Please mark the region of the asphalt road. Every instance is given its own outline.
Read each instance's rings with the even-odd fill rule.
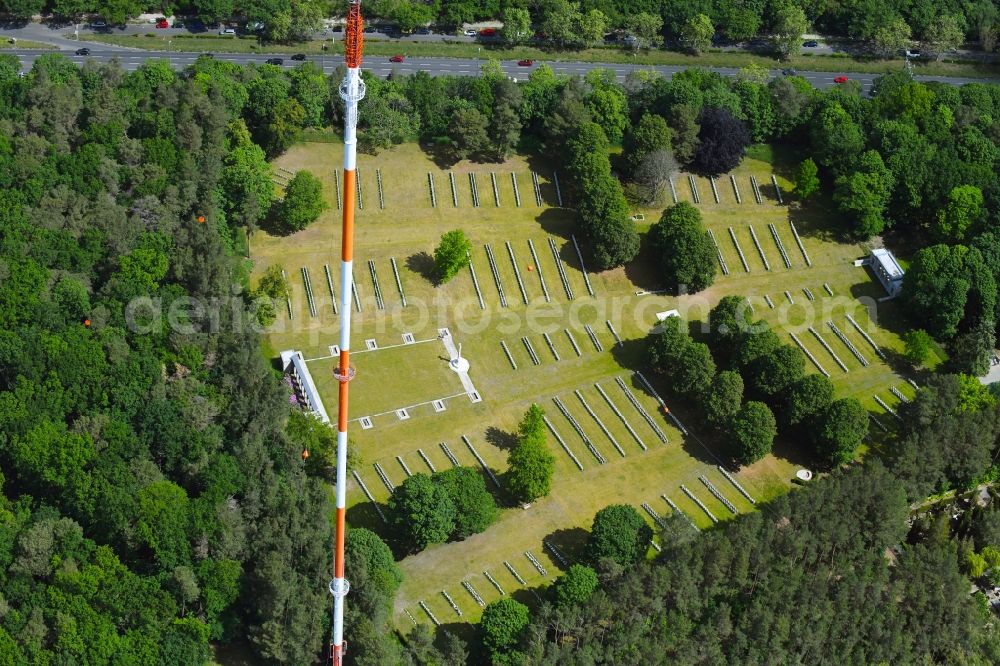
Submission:
[[[372,56],[365,59],[363,69],[383,78],[394,70],[402,75],[422,70],[434,75],[476,75],[484,61],[473,59],[419,57],[408,58],[404,63],[390,63],[387,56]],[[175,68],[180,69],[192,64],[199,55],[194,53],[187,53],[93,48],[90,56],[79,56],[63,51],[74,63],[82,64],[89,59],[105,62],[117,58],[125,70],[133,70],[149,59],[168,59]],[[638,70],[656,71],[667,77],[686,68],[682,66],[661,66],[567,62],[552,62],[548,65],[558,74],[582,75],[595,68],[610,69],[621,81],[630,72]],[[820,89],[835,86],[834,78],[839,74],[835,72],[813,72],[799,71],[798,74]],[[253,63],[260,65],[275,55],[251,54],[216,54],[214,58],[242,64]],[[500,61],[506,75],[523,80],[541,63],[537,60],[532,67],[520,67],[516,61]],[[47,51],[29,50],[7,50],[19,57],[25,70],[30,69],[34,59]],[[327,57],[309,56],[310,60],[320,63],[325,72],[330,72],[344,61],[338,54]],[[955,85],[985,81],[985,79],[917,76],[918,81],[939,81]],[[863,93],[869,93],[876,74],[850,74],[849,78],[861,84]],[[711,68],[724,75],[733,76],[739,71],[735,68]],[[290,68],[298,64],[285,55],[283,67]],[[772,70],[772,75],[779,75],[781,70]]]

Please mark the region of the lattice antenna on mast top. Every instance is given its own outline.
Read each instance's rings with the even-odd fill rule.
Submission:
[[[349,5],[345,41],[345,59],[347,68],[356,68],[360,67],[362,59],[363,43],[363,21],[361,15],[361,4],[360,0],[352,0]]]

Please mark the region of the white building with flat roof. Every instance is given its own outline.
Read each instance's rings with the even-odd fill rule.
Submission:
[[[873,250],[868,262],[876,276],[891,297],[898,296],[903,286],[904,272],[891,251],[883,248]]]
[[[292,379],[298,399],[302,402],[305,410],[313,414],[324,423],[329,424],[330,420],[301,351],[287,350],[280,353],[283,369]]]

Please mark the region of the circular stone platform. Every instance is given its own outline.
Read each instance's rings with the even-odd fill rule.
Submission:
[[[449,367],[454,371],[458,373],[467,373],[470,367],[470,365],[467,359],[460,357],[456,359],[452,359],[449,363]]]

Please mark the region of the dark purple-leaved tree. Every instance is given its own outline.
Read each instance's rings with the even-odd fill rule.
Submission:
[[[705,107],[699,117],[699,144],[695,152],[693,164],[697,170],[710,175],[717,175],[727,172],[736,167],[744,156],[751,137],[746,125],[742,120],[735,118],[729,110],[723,108]]]

